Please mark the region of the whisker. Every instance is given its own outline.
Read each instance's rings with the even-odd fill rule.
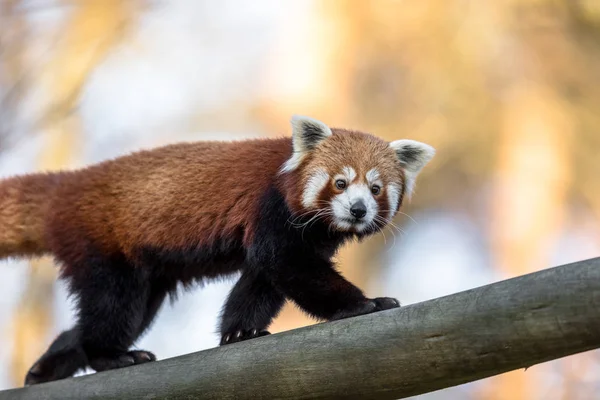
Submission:
[[[394,246],[395,248],[397,238],[393,228],[397,229],[400,233],[404,234],[404,232],[392,222],[387,220],[382,217],[378,215],[376,215],[374,219],[375,220],[383,224],[387,229],[389,225],[390,232],[392,233],[394,240],[392,246],[385,251],[390,251]],[[387,244],[385,238],[384,230],[382,229],[381,231],[384,236],[384,240],[385,244]]]
[[[400,233],[404,235],[406,232],[395,224],[396,223],[390,222],[389,221],[389,226],[394,228],[395,229]]]
[[[320,211],[308,221],[304,224],[301,234],[301,240],[304,240],[303,237],[304,232],[309,223],[316,219],[318,219],[323,213],[324,212],[328,211],[326,210],[325,209]]]
[[[319,219],[326,217],[333,214],[328,210],[324,210],[324,212],[319,214],[317,219],[316,219],[310,224],[313,225],[318,221],[319,221]]]
[[[414,223],[418,225],[419,223],[411,216],[406,213],[399,211],[398,210],[398,214],[401,214],[407,217],[413,221]]]
[[[386,245],[386,247],[384,251],[385,253],[389,253],[391,250],[395,248],[396,244],[396,239],[397,241],[395,234],[391,231],[390,231],[392,234],[393,240],[391,245]]]
[[[376,215],[371,222],[366,228],[377,227],[376,223],[374,222],[382,222],[377,219],[378,216]],[[381,232],[384,238],[384,246],[387,246],[387,239],[385,233],[383,229],[381,229]]]
[[[307,226],[310,222],[319,217],[319,215],[325,211],[326,210],[318,210],[316,214],[309,219],[309,220],[302,224],[297,224],[298,227],[302,227]]]
[[[401,211],[397,211],[397,214],[399,214],[403,215],[407,217],[413,222],[418,225],[419,223],[413,217],[408,214]],[[381,212],[386,213],[388,213],[393,210],[381,210]]]
[[[318,212],[326,210],[324,209],[317,209],[313,210],[309,210],[303,213],[294,216],[296,217],[291,221],[288,219],[287,223],[288,222],[292,224],[293,224],[299,219],[314,212]]]

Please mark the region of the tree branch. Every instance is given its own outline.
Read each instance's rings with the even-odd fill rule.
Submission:
[[[0,399],[191,399],[272,399],[340,398],[351,399],[397,399],[449,387],[600,347],[600,258],[546,270],[403,308],[304,328],[148,364],[19,389],[0,392]]]

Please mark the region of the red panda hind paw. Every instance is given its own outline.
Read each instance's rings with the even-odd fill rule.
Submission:
[[[270,332],[264,330],[252,329],[250,330],[239,330],[232,333],[227,333],[222,336],[220,343],[220,345],[223,345],[235,343],[263,336],[270,335]]]
[[[34,384],[41,383],[48,381],[53,380],[52,376],[44,377],[43,374],[43,370],[40,362],[38,362],[32,366],[28,372],[25,379],[25,386],[29,386]]]

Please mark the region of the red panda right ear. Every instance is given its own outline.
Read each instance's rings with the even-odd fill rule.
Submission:
[[[298,115],[294,115],[291,119],[292,131],[293,153],[292,157],[283,165],[282,172],[288,172],[297,168],[306,154],[313,149],[322,141],[332,135],[331,129],[325,123],[309,117]]]
[[[404,140],[397,140],[390,143],[390,147],[394,150],[405,172],[406,180],[406,192],[409,198],[413,191],[417,175],[419,174],[422,169],[433,157],[435,153],[435,149],[431,146],[414,140],[402,139]]]

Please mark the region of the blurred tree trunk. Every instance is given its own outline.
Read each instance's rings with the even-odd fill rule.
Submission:
[[[39,166],[43,170],[55,170],[70,166],[78,149],[78,142],[80,134],[79,118],[76,112],[77,104],[82,87],[92,70],[104,57],[111,48],[123,38],[124,29],[131,20],[141,3],[130,1],[124,2],[120,0],[88,0],[84,2],[78,2],[67,19],[62,31],[61,39],[54,49],[51,61],[45,65],[39,80],[34,83],[40,86],[49,94],[49,104],[41,128],[44,133],[44,144]],[[48,333],[52,330],[53,296],[56,273],[50,259],[42,259],[31,263],[29,278],[20,303],[15,313],[12,364],[12,380],[15,385],[21,385],[27,370],[48,346]]]
[[[24,19],[24,15],[18,11],[18,7],[21,0],[6,0],[0,3],[0,45],[0,152],[5,148],[5,143],[12,130],[16,106],[22,94],[25,81],[23,72],[24,68],[25,44],[28,36],[27,25]]]

